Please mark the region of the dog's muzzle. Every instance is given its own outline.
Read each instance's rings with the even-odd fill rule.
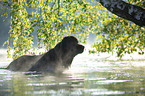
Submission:
[[[84,50],[84,46],[82,45],[78,45],[77,47],[78,53],[82,53]]]

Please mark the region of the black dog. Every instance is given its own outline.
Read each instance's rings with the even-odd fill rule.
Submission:
[[[65,68],[68,68],[71,64],[74,57],[78,54],[83,52],[84,48],[84,46],[83,46],[79,44],[78,45],[78,41],[75,37],[71,36],[66,36],[68,37],[64,37],[64,39],[60,42],[52,49],[50,50],[46,53],[42,55],[35,55],[33,56],[25,55],[18,58],[12,62],[11,61],[10,65],[6,68],[13,71],[41,71],[56,72],[54,73],[58,72],[62,72]]]

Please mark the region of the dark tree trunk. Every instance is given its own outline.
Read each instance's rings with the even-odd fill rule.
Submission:
[[[95,0],[101,3],[102,5],[103,6],[109,10],[111,12],[117,15],[118,16],[133,22],[138,25],[141,26],[145,26],[145,9],[144,9],[141,7],[127,3],[121,0]]]

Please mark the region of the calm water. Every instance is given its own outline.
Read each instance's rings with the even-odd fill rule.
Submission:
[[[139,56],[135,54],[131,57],[126,56],[123,60],[118,60],[114,57],[107,54],[101,54],[100,56],[96,55],[88,55],[84,52],[83,54],[76,56],[72,64],[72,66],[61,74],[55,74],[45,73],[41,74],[37,73],[21,72],[14,72],[2,69],[0,69],[0,96],[93,96],[100,95],[98,96],[105,95],[126,96],[145,96],[145,56]],[[0,51],[1,52],[0,57],[0,67],[4,67],[8,65],[10,63],[5,56],[6,54],[4,51]]]

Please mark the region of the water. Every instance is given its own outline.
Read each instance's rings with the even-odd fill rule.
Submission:
[[[107,54],[101,54],[100,56],[96,55],[89,55],[85,53],[82,54],[77,56],[76,56],[73,62],[71,67],[67,70],[66,70],[61,74],[53,74],[47,73],[39,74],[41,73],[19,72],[13,72],[8,70],[2,69],[0,69],[0,96],[99,96],[103,95],[128,96],[144,96],[145,94],[145,56],[142,56],[134,54],[133,53],[132,57],[126,57],[125,56],[123,60],[119,60],[115,57]],[[0,51],[0,52],[4,52],[0,54],[0,67],[4,67],[8,65],[12,59],[8,60],[7,60],[5,51]]]

